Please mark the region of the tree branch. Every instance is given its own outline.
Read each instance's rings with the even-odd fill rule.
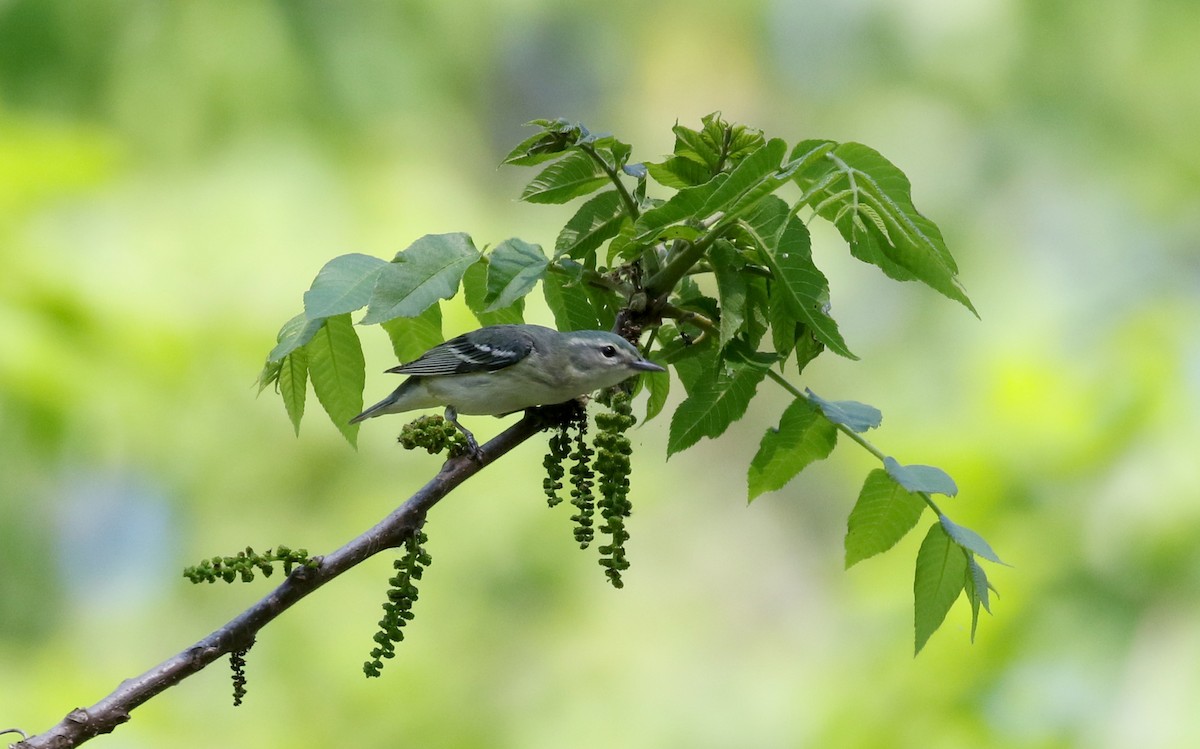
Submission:
[[[130,711],[207,666],[223,655],[247,648],[260,630],[294,604],[338,576],[383,550],[400,546],[407,536],[423,524],[427,511],[451,491],[485,467],[553,422],[542,410],[531,409],[515,424],[482,446],[478,460],[465,456],[448,460],[434,478],[375,526],[319,560],[317,568],[299,566],[276,588],[255,604],[205,638],[140,675],[124,681],[111,693],[92,706],[73,710],[51,729],[13,744],[14,749],[63,749],[77,746],[99,735],[109,733],[130,718]]]

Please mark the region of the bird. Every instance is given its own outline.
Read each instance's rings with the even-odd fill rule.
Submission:
[[[382,415],[443,406],[445,418],[465,435],[471,455],[479,457],[479,447],[472,433],[458,421],[459,414],[501,416],[536,406],[562,403],[597,390],[616,385],[641,372],[662,372],[667,370],[643,357],[633,344],[610,331],[591,330],[564,332],[534,324],[501,324],[481,327],[435,346],[416,359],[385,371],[410,376],[388,396],[350,420],[351,424]]]

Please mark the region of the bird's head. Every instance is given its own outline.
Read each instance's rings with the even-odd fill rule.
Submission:
[[[661,372],[666,371],[663,367],[644,358],[635,346],[623,338],[613,333],[604,331],[575,331],[563,334],[566,351],[566,365],[572,374],[587,382],[591,389],[599,389],[615,385],[640,372]]]

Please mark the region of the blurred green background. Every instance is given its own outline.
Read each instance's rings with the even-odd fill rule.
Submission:
[[[869,143],[910,175],[917,207],[940,224],[983,321],[920,286],[895,284],[850,258],[833,232],[816,229],[816,257],[832,280],[833,311],[861,363],[823,356],[800,382],[827,397],[865,400],[886,414],[874,442],[903,461],[943,466],[962,488],[946,509],[989,539],[1013,568],[988,568],[1000,594],[973,647],[963,600],[917,660],[912,658],[912,565],[922,532],[847,573],[842,568],[843,525],[871,459],[849,444],[778,492],[745,506],[745,466],[786,401],[769,387],[730,433],[665,462],[665,419],[637,431],[628,587],[609,590],[593,555],[574,550],[566,512],[543,507],[539,444],[528,444],[436,508],[418,617],[380,681],[361,676],[391,566],[382,554],[270,624],[249,656],[248,704],[232,710],[228,670],[213,667],[137,709],[132,721],[96,746],[743,747],[1193,747],[1200,738],[1200,428],[1200,140],[1200,3],[925,0],[543,3],[2,0],[0,8],[0,723],[38,732],[211,631],[268,590],[268,585],[191,587],[178,572],[203,556],[283,543],[328,552],[384,515],[436,470],[437,461],[394,446],[400,420],[366,424],[355,454],[311,401],[297,440],[278,400],[251,387],[276,333],[325,259],[351,251],[388,257],[425,232],[469,231],[481,246],[515,235],[548,246],[570,210],[516,203],[527,170],[495,168],[529,118],[564,116],[620,135],[646,160],[670,151],[670,126],[715,111],[793,142],[812,136]],[[368,330],[368,401],[391,389],[387,341]],[[461,307],[450,307],[447,335],[473,327]],[[471,426],[487,437],[504,423],[480,418]]]

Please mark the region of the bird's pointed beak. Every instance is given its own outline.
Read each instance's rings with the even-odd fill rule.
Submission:
[[[646,359],[640,359],[629,364],[632,369],[649,372],[663,372],[668,371],[663,367]]]

